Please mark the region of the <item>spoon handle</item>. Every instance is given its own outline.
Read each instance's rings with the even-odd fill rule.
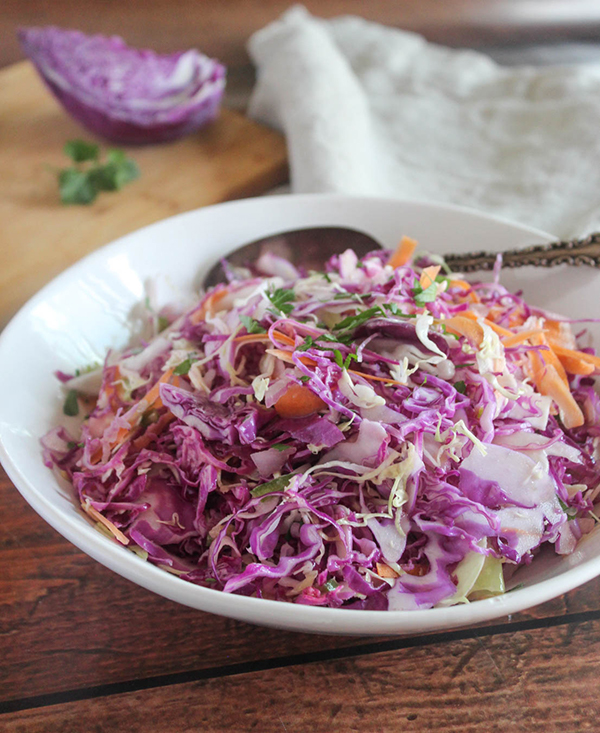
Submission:
[[[518,249],[513,249],[502,252],[502,266],[510,268],[522,267],[528,265],[543,267],[551,267],[561,264],[566,264],[574,266],[587,265],[593,267],[600,267],[600,232],[591,234],[583,239],[574,239]],[[453,254],[445,256],[446,263],[455,271],[468,273],[480,270],[489,270],[493,269],[498,253],[481,251],[462,254]]]

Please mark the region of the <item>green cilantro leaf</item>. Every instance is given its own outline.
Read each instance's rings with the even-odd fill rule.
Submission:
[[[292,303],[295,301],[295,294],[293,290],[280,288],[273,291],[267,291],[266,294],[276,310],[285,315],[289,315],[293,310],[294,307]]]
[[[94,161],[98,159],[99,153],[99,145],[78,139],[67,141],[64,147],[65,154],[75,162]]]
[[[297,347],[296,348],[297,351],[306,351],[316,345],[315,344],[314,341],[311,336],[307,336],[304,342]]]
[[[58,175],[60,196],[62,204],[90,204],[96,199],[97,191],[87,172],[81,171],[75,168],[69,168],[62,170]]]
[[[310,381],[310,377],[306,375],[303,375],[299,377],[299,378],[302,383],[306,383],[306,382]]]
[[[560,497],[557,497],[560,506],[567,516],[568,520],[570,521],[576,518],[577,513],[577,509],[573,507],[569,507]]]
[[[192,360],[189,358],[182,362],[174,369],[173,373],[176,375],[187,375],[192,365]]]
[[[117,191],[129,182],[139,177],[140,172],[136,163],[125,155],[123,151],[115,149],[108,150],[105,162],[99,161],[99,148],[97,144],[79,140],[68,141],[64,149],[66,154],[78,165],[67,168],[58,172],[59,189],[61,201],[65,204],[89,204],[93,202],[100,191]]]
[[[79,405],[77,397],[77,392],[73,389],[68,392],[63,407],[63,413],[68,416],[72,417],[78,415],[79,411]]]
[[[457,391],[462,394],[465,394],[466,390],[466,386],[465,382],[462,380],[455,383],[454,386]]]
[[[379,306],[374,306],[358,313],[352,316],[348,316],[334,326],[332,330],[339,331],[347,331],[355,329],[372,318],[378,316],[385,315],[385,311]]]
[[[344,364],[344,360],[341,352],[337,349],[333,349],[333,351],[334,359],[337,365],[341,368],[343,368]]]
[[[252,318],[248,316],[244,315],[240,315],[240,319],[249,334],[266,333],[266,329],[261,326],[259,322]]]
[[[426,305],[426,304],[435,300],[437,296],[437,285],[434,281],[424,290],[418,281],[413,289],[413,295],[416,305],[422,307]]]
[[[291,447],[287,445],[282,443],[276,443],[271,446],[271,448],[272,448],[280,452],[281,452]]]
[[[357,361],[358,358],[356,353],[350,353],[348,355],[344,361],[343,366],[346,369],[348,369],[352,361]]]

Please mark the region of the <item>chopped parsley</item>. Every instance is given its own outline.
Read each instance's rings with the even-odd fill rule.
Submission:
[[[304,341],[303,343],[296,347],[297,352],[298,351],[306,351],[314,346],[315,346],[315,342],[311,336],[307,336]]]
[[[569,507],[565,502],[563,502],[561,498],[557,497],[560,506],[567,516],[568,521],[575,519],[577,514],[577,509],[573,507]]]
[[[340,350],[338,349],[332,349],[333,353],[334,359],[336,363],[340,368],[344,368],[344,359]]]
[[[422,307],[426,305],[426,304],[435,300],[437,296],[437,285],[434,281],[427,288],[423,289],[420,283],[417,280],[413,289],[413,295],[416,305]]]
[[[338,323],[332,328],[336,331],[347,331],[356,329],[359,326],[365,323],[372,318],[378,316],[385,315],[385,311],[379,306],[374,306],[358,313],[352,316],[348,316]]]
[[[64,402],[63,409],[63,413],[67,416],[73,417],[79,414],[79,405],[77,396],[77,392],[72,388],[68,393]]]
[[[266,333],[266,329],[260,325],[260,323],[254,319],[248,316],[244,315],[240,315],[240,320],[246,329],[249,334],[253,334]]]
[[[293,303],[295,300],[295,294],[293,290],[280,288],[273,291],[267,291],[266,295],[273,305],[275,310],[288,316],[294,309]]]
[[[65,154],[73,161],[74,165],[58,171],[58,178],[60,197],[63,204],[91,204],[101,191],[116,191],[140,176],[138,165],[120,149],[108,149],[104,160],[100,162],[100,149],[98,145],[81,140],[71,140],[66,143],[64,150]]]
[[[174,369],[173,373],[176,375],[187,375],[189,372],[192,365],[192,361],[191,358],[188,358],[182,362],[177,366]]]

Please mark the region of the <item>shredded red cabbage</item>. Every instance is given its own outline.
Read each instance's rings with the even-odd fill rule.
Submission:
[[[592,380],[598,365],[591,349],[580,351],[567,321],[531,307],[497,282],[467,284],[453,275],[408,264],[392,269],[382,251],[358,261],[352,251],[330,260],[325,272],[304,274],[270,256],[264,271],[229,271],[230,283],[207,294],[191,311],[171,317],[172,323],[143,348],[109,353],[100,371],[58,377],[78,395],[80,415],[43,438],[45,461],[71,482],[82,505],[103,530],[147,560],[191,582],[226,592],[317,606],[384,610],[419,609],[471,601],[504,592],[504,582],[518,566],[530,563],[543,545],[560,554],[570,553],[595,523],[594,503],[599,492],[600,401]]]

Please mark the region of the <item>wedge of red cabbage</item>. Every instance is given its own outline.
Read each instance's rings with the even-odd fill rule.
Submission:
[[[88,130],[105,139],[122,144],[142,144],[169,141],[191,133],[217,117],[225,85],[225,67],[195,50],[163,55],[130,47],[119,37],[90,36],[78,31],[49,26],[23,28],[18,32],[21,45],[49,88],[69,113]]]
[[[600,363],[586,339],[585,327],[534,307],[495,281],[466,284],[464,280],[408,264],[392,269],[382,251],[360,260],[350,251],[330,260],[324,273],[303,273],[272,257],[265,270],[229,270],[230,282],[205,295],[191,310],[146,311],[149,334],[140,346],[108,354],[101,369],[58,375],[67,392],[79,395],[80,415],[43,438],[45,461],[71,483],[78,500],[101,530],[145,559],[188,581],[223,592],[309,605],[368,610],[414,610],[472,602],[502,593],[519,568],[532,562],[541,551],[568,555],[596,525],[600,490],[600,400],[593,384]],[[548,344],[569,358],[552,357]]]

